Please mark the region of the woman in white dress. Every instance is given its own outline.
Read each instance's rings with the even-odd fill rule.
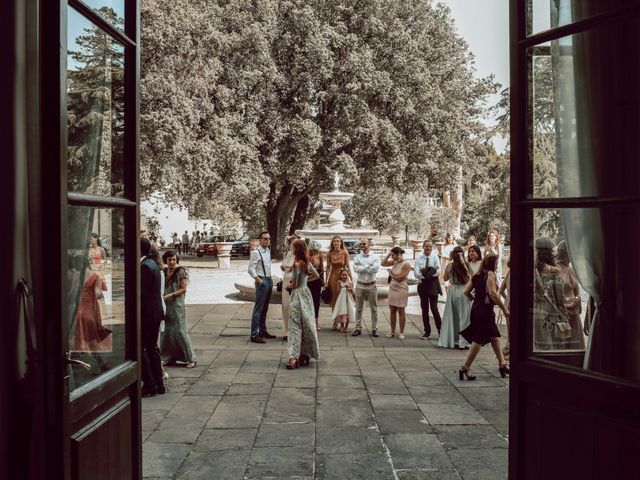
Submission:
[[[496,229],[490,229],[487,234],[483,257],[489,254],[497,255],[498,259],[497,267],[495,272],[499,283],[503,277],[502,263],[503,261],[503,247],[501,243],[501,239],[499,234]]]
[[[464,257],[464,251],[462,247],[456,246],[451,253],[451,261],[447,266],[444,275],[444,279],[450,283],[447,295],[438,344],[440,347],[461,349],[468,348],[468,342],[458,333],[469,325],[471,303],[464,293],[465,287],[471,277],[471,272]]]
[[[299,238],[297,235],[285,236],[285,244],[288,249],[280,267],[283,273],[282,284],[283,286],[281,294],[281,303],[283,327],[283,340],[288,341],[288,325],[290,301],[290,293],[285,287],[289,284],[292,278],[293,265],[295,260],[293,249],[293,241]]]
[[[470,269],[473,276],[479,271],[482,261],[482,254],[480,249],[477,245],[473,245],[469,247],[467,254],[467,261]]]
[[[448,264],[451,262],[451,253],[456,245],[455,244],[453,235],[449,231],[444,238],[444,243],[442,247],[440,252],[441,256],[440,261],[441,262],[440,281],[445,284],[445,290],[449,289],[448,288],[448,284],[444,277],[444,273]]]

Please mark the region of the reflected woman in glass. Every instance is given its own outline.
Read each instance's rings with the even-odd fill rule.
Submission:
[[[89,256],[91,259],[93,265],[101,265],[106,259],[106,251],[102,245],[97,233],[91,233],[88,240],[89,242]]]
[[[566,244],[563,240],[557,247],[557,251],[556,262],[564,285],[564,306],[568,315],[571,328],[571,337],[565,342],[565,348],[583,350],[585,346],[583,331],[581,321],[582,304],[580,294],[580,286],[574,270],[571,264]]]
[[[165,290],[164,299],[166,307],[165,320],[165,329],[161,336],[160,346],[162,362],[163,365],[175,364],[177,361],[186,362],[186,368],[193,368],[197,365],[195,355],[186,325],[186,317],[185,296],[187,291],[188,277],[188,271],[178,264],[178,259],[174,251],[170,250],[163,254],[163,260],[166,265],[165,272]]]
[[[459,371],[459,379],[475,380],[476,376],[470,372],[470,368],[482,346],[490,343],[499,363],[499,374],[504,378],[509,372],[509,368],[504,358],[500,343],[501,336],[495,321],[494,305],[498,305],[507,318],[510,314],[500,297],[498,290],[496,271],[498,260],[497,256],[490,254],[484,257],[479,272],[473,276],[470,283],[465,287],[464,294],[473,301],[471,309],[469,326],[460,332],[461,336],[471,343],[470,349],[464,364]]]
[[[112,352],[112,336],[111,331],[102,325],[102,315],[98,297],[99,292],[106,291],[107,285],[101,274],[91,269],[91,260],[85,255],[80,255],[75,258],[76,264],[76,269],[80,272],[82,288],[76,311],[76,321],[71,350],[83,352]]]
[[[534,349],[539,350],[554,350],[567,349],[570,342],[571,333],[569,329],[569,314],[565,307],[565,287],[560,268],[556,264],[553,252],[555,245],[549,237],[542,237],[535,240],[535,251],[536,255],[534,273]]]

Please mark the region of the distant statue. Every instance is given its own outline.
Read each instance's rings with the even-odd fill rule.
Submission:
[[[335,172],[334,179],[334,191],[339,191],[339,186],[340,178],[338,172]]]

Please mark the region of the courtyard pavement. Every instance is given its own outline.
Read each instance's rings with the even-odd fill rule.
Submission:
[[[248,343],[248,335],[252,303],[187,306],[188,324],[198,359],[197,368],[168,367],[168,394],[143,399],[143,474],[145,478],[180,479],[412,479],[507,479],[508,381],[499,377],[496,361],[489,345],[483,349],[472,370],[479,376],[475,382],[459,381],[456,373],[465,356],[465,351],[439,349],[436,340],[420,341],[421,318],[409,314],[405,341],[383,338],[389,330],[388,307],[379,308],[380,338],[371,338],[367,329],[357,338],[330,330],[330,309],[321,307],[319,338],[322,358],[308,367],[290,371],[284,367],[288,357],[282,338],[280,305],[271,305],[267,327],[277,338],[264,345]],[[365,307],[365,324],[369,317]]]

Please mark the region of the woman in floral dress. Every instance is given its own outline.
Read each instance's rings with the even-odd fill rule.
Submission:
[[[318,274],[309,261],[306,243],[299,239],[293,242],[294,261],[291,281],[285,287],[290,289],[290,299],[288,333],[287,343],[289,358],[286,368],[293,369],[303,366],[308,365],[311,357],[319,359],[319,348],[316,327],[314,304],[312,296],[307,284],[307,279],[314,280],[318,278]]]

